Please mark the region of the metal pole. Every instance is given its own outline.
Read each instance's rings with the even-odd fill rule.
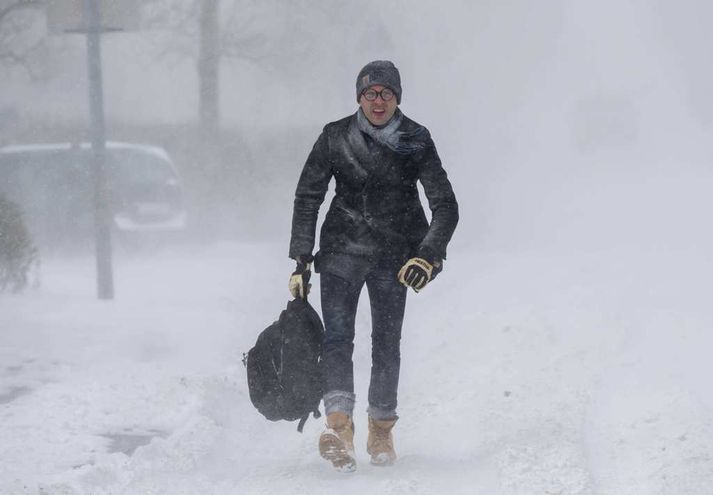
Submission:
[[[106,176],[105,157],[105,136],[102,79],[101,52],[101,16],[99,0],[84,0],[85,18],[87,22],[87,42],[89,85],[89,93],[91,117],[92,171],[94,191],[95,237],[98,299],[113,299],[114,295],[112,263],[111,233],[108,191]]]

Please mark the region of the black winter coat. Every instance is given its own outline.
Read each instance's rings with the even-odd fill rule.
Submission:
[[[336,253],[369,257],[373,259],[394,258],[404,259],[417,255],[427,258],[445,259],[447,247],[458,221],[458,206],[450,183],[427,130],[421,134],[425,147],[409,155],[400,154],[372,140],[358,129],[356,114],[325,126],[303,168],[295,194],[289,257],[311,255],[315,242],[315,234],[319,208],[323,201],[332,177],[337,181],[335,195],[320,232],[320,254]],[[420,179],[433,215],[429,225],[419,198],[417,183]],[[413,132],[421,126],[404,115],[399,131]]]

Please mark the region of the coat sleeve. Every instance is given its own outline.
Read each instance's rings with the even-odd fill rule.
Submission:
[[[419,177],[424,189],[432,215],[431,222],[427,233],[419,247],[419,256],[426,258],[433,258],[446,259],[447,246],[452,236],[459,219],[458,205],[450,182],[440,160],[433,141],[429,135],[426,140],[426,145],[419,163]]]
[[[293,213],[289,257],[293,259],[301,255],[311,255],[315,244],[316,226],[320,206],[324,200],[332,174],[331,166],[329,162],[328,147],[326,131],[323,131],[316,142],[304,166],[296,189]]]

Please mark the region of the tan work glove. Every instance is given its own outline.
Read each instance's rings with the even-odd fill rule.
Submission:
[[[311,263],[302,262],[298,256],[296,270],[291,274],[288,284],[288,289],[293,297],[298,298],[305,299],[309,293],[312,285],[309,282],[311,275]]]
[[[432,264],[422,258],[415,257],[408,260],[399,271],[398,276],[399,282],[406,286],[413,288],[416,293],[425,287],[434,275],[434,268],[438,273],[439,263]]]

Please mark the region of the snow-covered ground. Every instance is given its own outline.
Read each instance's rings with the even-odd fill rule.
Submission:
[[[246,212],[250,221],[229,223],[265,232],[286,232],[294,183],[309,146],[298,134],[355,110],[350,89],[356,69],[372,58],[392,58],[403,71],[405,114],[429,125],[458,196],[462,214],[443,274],[421,294],[409,296],[403,336],[399,420],[394,433],[400,461],[389,469],[370,467],[366,453],[366,401],[370,361],[368,304],[360,304],[355,355],[357,472],[347,475],[335,472],[317,455],[317,440],[323,420],[309,420],[302,435],[293,423],[268,423],[250,404],[242,356],[287,303],[287,243],[184,244],[115,256],[116,301],[96,301],[92,257],[44,258],[39,288],[19,294],[0,294],[0,494],[341,495],[713,495],[713,307],[713,278],[711,104],[710,35],[710,2],[538,2],[448,2],[402,2],[333,2],[335,10],[311,9],[277,38],[305,53],[263,64],[223,61],[221,111],[224,125],[244,130],[250,156],[243,186],[269,199],[271,211]],[[103,40],[108,129],[163,122],[178,129],[195,118],[198,97],[193,60],[157,62],[162,46],[135,32]],[[0,77],[0,113],[5,112],[5,142],[27,123],[33,140],[54,124],[86,121],[85,41],[78,36],[47,52],[57,78]],[[248,24],[260,34],[273,24],[259,15]],[[240,19],[259,13],[266,2],[251,2]],[[319,308],[319,277],[315,278],[313,303]],[[265,70],[275,63],[294,69]]]
[[[206,247],[184,246],[136,255],[118,255],[115,264],[117,297],[112,303],[95,300],[92,259],[45,260],[40,289],[0,297],[0,493],[7,494],[437,494],[495,494],[708,495],[713,492],[713,390],[710,386],[713,311],[708,308],[713,261],[703,248],[629,249],[617,248],[570,252],[454,250],[442,275],[421,294],[409,296],[402,351],[399,421],[394,434],[400,459],[393,468],[370,467],[365,450],[366,394],[369,366],[369,311],[365,303],[359,309],[355,359],[357,387],[356,436],[358,471],[348,475],[335,472],[317,455],[316,443],[323,421],[310,419],[301,435],[293,423],[268,423],[250,404],[241,356],[286,304],[286,276],[292,268],[282,244],[223,244]]]

